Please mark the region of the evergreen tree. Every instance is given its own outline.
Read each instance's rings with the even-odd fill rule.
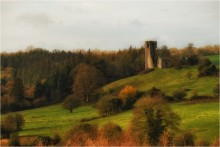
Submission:
[[[14,81],[14,85],[12,89],[12,96],[14,96],[17,101],[21,102],[24,98],[24,88],[22,79],[18,78],[17,77]]]

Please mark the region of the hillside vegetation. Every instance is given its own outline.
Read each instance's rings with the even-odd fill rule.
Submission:
[[[120,80],[117,81],[109,84],[104,87],[103,86],[104,91],[109,91],[107,90],[112,89],[116,92],[118,92],[125,85],[131,85],[135,86],[138,90],[145,92],[149,90],[153,87],[156,87],[162,90],[165,94],[170,95],[171,95],[173,91],[180,89],[186,89],[188,90],[187,94],[187,98],[188,98],[192,95],[193,91],[199,92],[198,93],[198,95],[203,95],[212,96],[213,94],[213,89],[216,85],[218,82],[219,78],[217,77],[206,77],[198,78],[197,76],[198,74],[197,67],[189,67],[178,70],[171,68],[157,69],[154,71],[147,74],[134,76]],[[192,78],[189,80],[187,76],[186,76],[188,71],[192,71]]]
[[[197,91],[199,95],[205,95],[212,96],[213,94],[212,90],[218,82],[218,78],[214,77],[209,77],[197,78],[197,67],[190,67],[188,68],[184,68],[180,70],[172,69],[157,69],[152,72],[147,74],[134,76],[111,83],[103,87],[104,91],[111,89],[116,93],[123,87],[126,85],[132,85],[136,87],[140,91],[147,91],[154,86],[159,88],[167,94],[171,95],[173,91],[181,88],[188,89],[187,96],[189,98],[193,91]],[[66,111],[61,104],[23,111],[19,112],[24,116],[26,122],[24,128],[19,134],[20,136],[45,135],[51,135],[58,132],[62,135],[71,127],[79,123],[82,118],[90,118],[98,115],[97,110],[90,105],[88,106],[83,106],[73,110],[73,113],[69,113],[67,109]],[[194,104],[187,104],[186,102],[176,103],[170,104],[173,110],[179,114],[182,120],[180,127],[182,131],[189,130],[193,131],[197,136],[205,140],[210,141],[214,140],[218,136],[219,122],[219,105],[217,101],[215,102],[202,103]],[[102,125],[107,122],[111,121],[119,125],[124,129],[127,128],[132,118],[132,110],[124,112],[115,115],[101,118],[90,121],[87,123]],[[186,76],[187,71],[192,71],[193,75],[190,81]]]
[[[98,115],[96,110],[90,106],[86,106],[80,107],[74,110],[73,113],[69,113],[68,111],[63,109],[61,105],[55,105],[51,106],[30,110],[20,112],[24,117],[26,122],[23,130],[19,134],[20,136],[45,135],[52,135],[57,132],[58,132],[62,135],[72,126],[80,123],[80,119],[94,116]],[[171,104],[171,108],[180,115],[181,119],[182,119],[180,127],[182,131],[189,130],[196,134],[199,138],[200,137],[205,140],[210,141],[214,140],[218,136],[219,122],[219,106],[218,102],[214,102],[194,104],[187,104],[183,102],[179,103]],[[120,125],[123,129],[127,128],[132,118],[132,111],[127,111],[119,114],[90,121],[87,123],[91,123],[95,124],[102,125],[110,121]]]

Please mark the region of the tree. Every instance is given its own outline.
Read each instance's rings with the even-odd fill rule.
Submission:
[[[72,111],[73,109],[78,107],[80,105],[80,101],[75,97],[72,95],[68,95],[70,96],[67,96],[63,102],[63,103],[64,108],[68,109],[72,114]]]
[[[19,130],[21,130],[25,122],[25,121],[22,115],[18,113],[9,113],[11,114],[7,114],[6,117],[1,120],[2,124],[1,122],[1,135],[6,138],[9,138],[10,134]]]
[[[199,73],[198,75],[199,77],[208,76],[212,76],[216,74],[217,74],[218,70],[214,64],[212,64],[210,60],[205,58],[206,59],[202,59],[200,60],[198,69]]]
[[[79,98],[83,101],[85,102],[89,102],[90,98],[95,91],[101,84],[103,80],[102,75],[93,67],[83,63],[79,65],[78,65],[76,69],[76,73],[74,77],[74,82],[72,91],[73,91],[74,96]]]
[[[108,139],[108,141],[113,142],[119,141],[122,136],[123,133],[121,127],[116,124],[115,124],[111,122],[106,122],[108,123],[104,124],[101,130],[101,133],[102,131],[104,137]]]
[[[144,98],[137,101],[137,102],[133,111],[133,117],[131,125],[131,131],[135,138],[137,142],[141,144],[145,142],[146,143],[147,142],[151,144],[152,145],[157,145],[158,142],[160,137],[163,133],[164,132],[168,130],[174,130],[178,129],[178,127],[180,120],[179,116],[172,111],[169,107],[162,99],[158,98],[157,99],[151,98]]]
[[[12,89],[12,94],[15,98],[17,100],[20,102],[24,99],[24,88],[22,80],[23,79],[17,78],[14,80],[14,85]]]
[[[50,97],[50,88],[49,84],[47,80],[41,80],[43,81],[38,81],[36,84],[35,88],[34,97],[37,98],[46,97],[48,100]]]
[[[121,99],[113,97],[114,96],[107,95],[99,99],[99,101],[97,103],[97,108],[99,112],[99,114],[103,115],[107,115],[114,114],[120,112],[122,107],[122,103],[123,103]]]
[[[170,51],[168,49],[166,45],[165,45],[161,47],[162,48],[158,50],[158,53],[159,57],[163,57],[162,58],[166,57],[170,57],[171,55],[170,56]]]
[[[133,105],[137,99],[137,90],[134,86],[128,85],[126,85],[119,93],[119,97],[123,102],[123,109],[129,109],[133,107]]]

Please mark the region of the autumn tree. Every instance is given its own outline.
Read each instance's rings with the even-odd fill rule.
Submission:
[[[72,114],[73,109],[78,107],[80,105],[80,101],[75,97],[72,95],[68,95],[70,96],[67,96],[63,102],[63,104],[64,108],[68,109]]]
[[[177,114],[175,114],[163,100],[159,98],[155,99],[156,98],[144,98],[142,99],[141,99],[136,103],[135,108],[133,112],[134,115],[131,126],[131,130],[137,142],[141,144],[145,143],[149,143],[152,145],[157,145],[159,141],[160,136],[166,131],[169,130],[176,130],[178,127],[180,119]]]
[[[119,97],[123,102],[123,108],[126,109],[130,109],[133,105],[135,102],[137,98],[137,90],[134,86],[128,85],[126,85],[119,93]]]
[[[89,102],[90,99],[92,95],[95,91],[101,84],[103,80],[103,78],[101,74],[99,73],[97,69],[92,66],[90,66],[86,64],[83,63],[77,66],[74,78],[74,82],[72,91],[75,97],[79,98],[80,99],[85,102]]]
[[[10,134],[17,131],[21,130],[23,126],[25,121],[22,115],[18,113],[9,113],[11,114],[7,114],[3,119],[2,117],[1,124],[1,135],[6,138],[9,138]]]

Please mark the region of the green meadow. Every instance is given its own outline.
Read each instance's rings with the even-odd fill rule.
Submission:
[[[123,87],[126,85],[132,85],[136,87],[140,91],[141,91],[145,92],[150,90],[153,86],[162,90],[165,94],[170,95],[172,95],[173,91],[180,89],[186,89],[188,90],[187,94],[187,98],[190,98],[193,92],[196,91],[198,95],[202,95],[213,96],[213,88],[218,84],[219,78],[217,77],[206,77],[198,78],[197,76],[198,74],[197,67],[186,67],[184,68],[179,70],[172,68],[157,69],[147,74],[139,75],[119,80],[115,82],[109,84],[103,87],[103,90],[106,91],[112,89],[117,92]],[[188,79],[187,74],[189,71],[193,74],[192,75],[191,79]]]
[[[211,56],[206,56],[211,62],[218,66],[219,66],[219,55],[209,55]]]
[[[23,114],[26,122],[24,127],[22,131],[20,131],[19,136],[38,135],[52,135],[57,132],[64,135],[67,130],[73,126],[80,123],[80,119],[98,115],[96,109],[92,108],[92,106],[86,106],[80,107],[76,109],[71,113],[63,108],[61,104],[55,105],[26,111],[22,111],[19,113]],[[196,136],[208,141],[211,141],[220,135],[218,134],[219,126],[219,102],[213,102],[193,104],[188,104],[184,102],[176,103],[170,104],[171,108],[181,117],[181,121],[180,130],[183,131],[189,130],[196,134]],[[90,121],[86,122],[94,124],[102,125],[110,121],[115,123],[119,125],[125,130],[129,124],[131,120],[133,115],[131,109],[130,111],[119,113],[119,114]]]

